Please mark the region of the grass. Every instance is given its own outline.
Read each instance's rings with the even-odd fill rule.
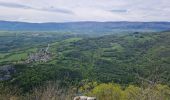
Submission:
[[[83,38],[70,38],[63,41],[63,42],[67,43],[74,42],[81,40]]]
[[[19,51],[8,53],[0,53],[0,62],[7,62],[5,61],[9,62],[13,62],[23,60],[27,58],[28,53],[32,52],[36,52],[37,50],[37,48],[30,48],[28,49],[23,51]]]
[[[24,59],[28,58],[27,57],[27,53],[18,53],[20,54],[16,53],[11,54],[7,55],[7,57],[5,57],[2,59],[0,59],[0,62],[10,61],[11,62],[18,61]]]
[[[10,53],[0,53],[0,59],[4,58],[5,56],[9,54]]]
[[[60,87],[57,82],[48,82],[43,85],[45,86],[38,87],[33,89],[33,91],[29,93],[23,95],[20,90],[20,89],[13,87],[9,88],[9,87],[4,89],[3,87],[3,92],[1,93],[0,91],[0,100],[73,100],[75,93],[73,90],[74,89],[65,89]]]

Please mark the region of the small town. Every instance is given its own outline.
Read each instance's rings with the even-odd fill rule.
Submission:
[[[48,51],[50,46],[48,43],[48,46],[45,48],[37,50],[37,52],[35,53],[31,53],[28,55],[28,59],[24,62],[27,63],[40,62],[46,62],[50,60],[52,56],[52,54]]]

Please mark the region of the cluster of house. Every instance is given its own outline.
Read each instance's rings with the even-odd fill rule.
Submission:
[[[49,45],[48,43],[48,47],[43,49],[38,50],[36,53],[30,53],[27,60],[24,62],[28,63],[39,62],[46,62],[50,60],[52,56],[52,54],[48,51],[49,47]]]

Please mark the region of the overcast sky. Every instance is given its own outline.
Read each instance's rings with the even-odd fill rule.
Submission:
[[[80,21],[170,21],[170,0],[0,0],[0,20],[16,21],[33,22],[61,22]]]

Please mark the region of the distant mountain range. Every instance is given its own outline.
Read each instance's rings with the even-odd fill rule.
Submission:
[[[3,31],[60,31],[77,32],[102,32],[125,31],[165,31],[170,30],[170,22],[128,22],[124,21],[120,22],[84,22],[76,22],[58,23],[35,23],[19,22],[1,21],[0,22],[0,30]]]

